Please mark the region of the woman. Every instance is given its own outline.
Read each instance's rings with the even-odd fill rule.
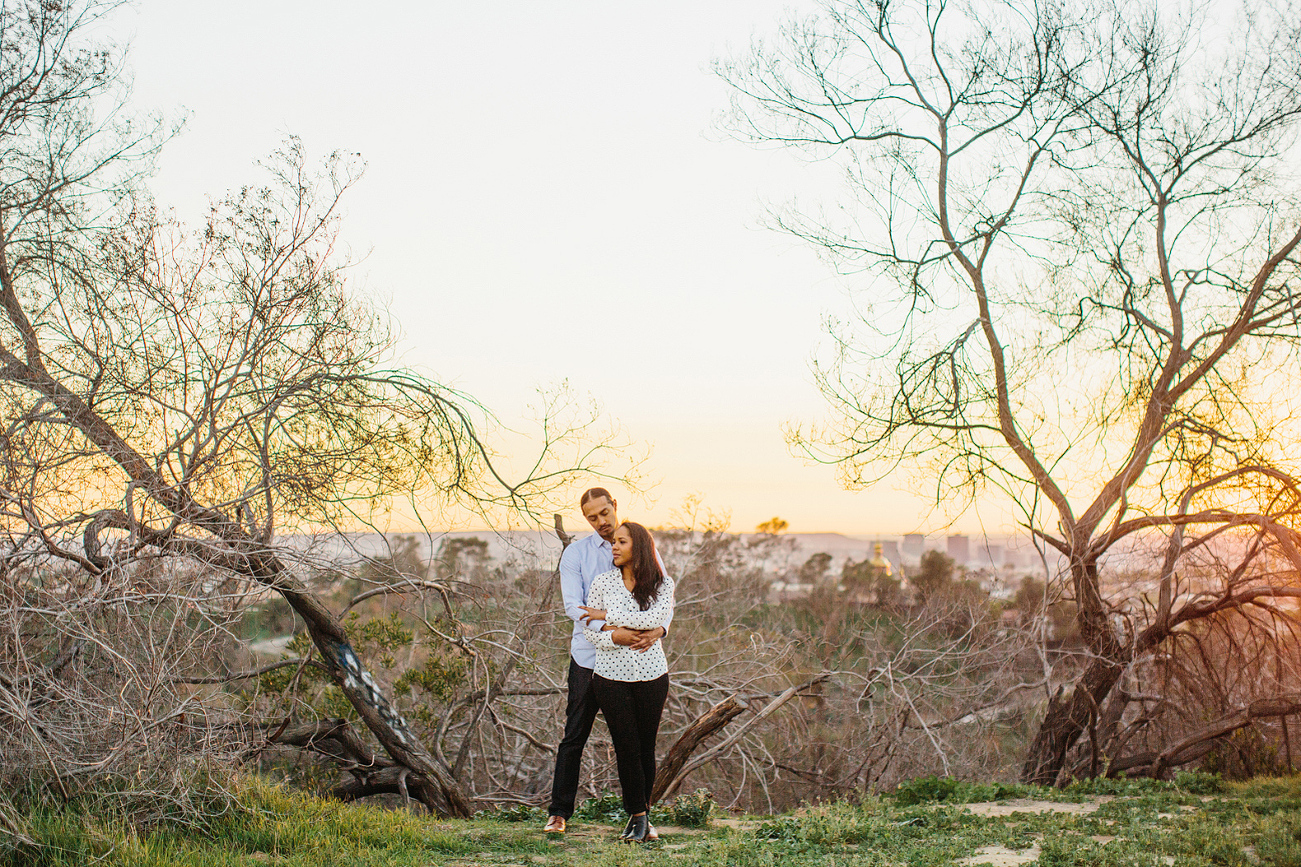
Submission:
[[[667,624],[674,607],[674,581],[661,570],[650,533],[640,524],[625,521],[615,530],[611,543],[615,568],[593,579],[584,616],[586,636],[597,649],[591,689],[608,725],[615,750],[624,807],[631,817],[623,837],[638,842],[646,841],[650,828],[648,811],[655,772],[655,743],[668,688],[667,660],[659,640],[643,652],[613,643],[613,628],[650,629]]]

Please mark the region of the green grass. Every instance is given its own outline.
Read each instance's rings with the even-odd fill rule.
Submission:
[[[171,867],[215,867],[373,865],[388,867],[502,865],[553,865],[557,867],[628,867],[665,864],[706,867],[949,865],[987,845],[1037,854],[1041,867],[1162,867],[1171,863],[1196,867],[1301,867],[1301,777],[1226,784],[1206,775],[1184,775],[1175,783],[1096,781],[1061,790],[920,780],[885,795],[809,807],[784,816],[748,819],[736,825],[713,820],[705,828],[670,831],[659,844],[632,847],[615,840],[623,820],[610,797],[585,804],[562,840],[549,840],[540,835],[541,813],[523,808],[467,821],[442,821],[401,812],[320,800],[251,781],[237,793],[242,807],[206,821],[205,825],[136,827],[124,816],[88,808],[30,812],[28,819],[36,847],[0,843],[0,867],[47,867],[96,864]],[[989,818],[972,813],[969,803],[1025,798],[1073,804],[1102,801],[1091,814],[1013,812]]]

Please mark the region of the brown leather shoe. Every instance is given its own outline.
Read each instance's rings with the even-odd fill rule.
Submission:
[[[550,816],[544,828],[544,833],[548,834],[559,835],[564,834],[566,830],[566,818],[559,816]]]

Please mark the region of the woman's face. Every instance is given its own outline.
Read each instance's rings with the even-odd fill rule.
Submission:
[[[633,545],[630,532],[626,527],[622,525],[615,529],[613,537],[611,541],[614,566],[621,567],[631,562],[633,553]]]

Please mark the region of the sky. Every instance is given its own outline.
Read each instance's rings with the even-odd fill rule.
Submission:
[[[353,285],[388,307],[401,330],[400,359],[477,398],[507,427],[522,431],[537,391],[565,383],[623,425],[629,439],[647,448],[644,491],[617,490],[622,514],[653,525],[679,523],[683,500],[693,494],[742,532],[775,515],[788,521],[791,531],[891,536],[921,530],[1001,531],[997,515],[934,511],[924,483],[901,474],[864,491],[844,491],[831,468],[794,457],[784,443],[783,424],[818,421],[827,410],[810,373],[810,360],[826,347],[825,318],[852,312],[854,295],[872,291],[868,278],[840,277],[803,243],[763,225],[768,205],[829,201],[836,184],[835,166],[729,140],[714,123],[728,101],[727,87],[708,71],[712,59],[740,53],[788,16],[810,12],[812,0],[670,0],[641,4],[556,0],[544,3],[242,0],[202,4],[139,0],[111,23],[129,44],[134,106],[186,118],[184,129],[164,150],[152,188],[184,220],[200,220],[209,199],[257,179],[255,165],[292,133],[318,158],[336,149],[362,154],[367,173],[345,201],[342,240],[354,260]]]

